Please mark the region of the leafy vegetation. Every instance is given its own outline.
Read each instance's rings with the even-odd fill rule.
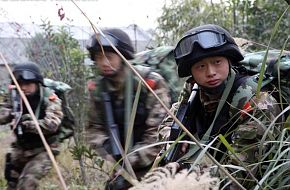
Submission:
[[[74,141],[64,145],[63,151],[58,160],[66,181],[70,189],[102,189],[107,178],[108,178],[110,169],[100,157],[91,149],[86,146],[83,140],[84,126],[86,122],[87,105],[86,102],[87,96],[86,81],[92,74],[91,69],[84,65],[84,60],[86,53],[81,50],[77,40],[73,38],[69,30],[69,26],[61,27],[55,31],[49,21],[44,20],[42,25],[41,25],[43,32],[35,35],[27,45],[27,55],[31,60],[40,64],[45,72],[45,76],[50,78],[68,83],[74,88],[68,98],[74,112],[77,123]],[[221,0],[220,4],[212,1],[198,0],[171,0],[169,4],[164,5],[162,15],[158,20],[159,25],[156,31],[158,43],[161,45],[174,45],[184,32],[195,26],[207,23],[212,23],[220,25],[228,29],[235,36],[245,38],[263,46],[255,46],[256,49],[265,49],[268,45],[274,48],[290,50],[290,45],[287,41],[290,33],[289,6],[285,0]],[[271,149],[267,155],[272,157],[266,170],[263,165],[267,161],[263,156],[256,164],[256,168],[264,170],[261,179],[255,188],[258,189],[262,186],[266,188],[274,185],[279,188],[290,188],[288,183],[289,177],[283,178],[280,176],[289,174],[288,168],[289,164],[289,141],[288,132],[290,124],[290,116],[285,124],[286,129],[282,133],[279,138],[272,141],[265,141],[264,144],[271,144]],[[52,190],[59,189],[60,185],[53,170],[42,182],[41,189],[46,190]],[[279,25],[273,34],[273,28],[285,10],[287,10],[281,19]],[[0,179],[0,187],[5,187],[5,182]],[[236,170],[242,169],[242,167],[232,168]],[[3,138],[2,133],[0,137],[1,143]],[[1,160],[2,166],[5,161]],[[1,154],[1,159],[5,156]]]
[[[211,23],[220,25],[223,27],[228,29],[233,36],[245,38],[264,46],[256,46],[260,49],[265,49],[266,45],[269,41],[273,27],[287,6],[287,2],[283,0],[221,0],[220,3],[213,3],[213,1],[197,0],[186,0],[182,1],[178,0],[171,0],[169,4],[164,5],[162,15],[158,18],[157,38],[160,44],[165,44],[174,45],[183,34],[185,32],[191,28],[199,25]],[[281,22],[277,33],[271,43],[271,47],[281,49],[283,44],[289,36],[290,30],[289,9]],[[287,44],[286,49],[290,50],[290,44]]]

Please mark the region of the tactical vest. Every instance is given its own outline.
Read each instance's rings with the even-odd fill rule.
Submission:
[[[233,121],[234,122],[240,117],[239,111],[243,109],[246,103],[256,94],[256,90],[258,85],[258,75],[250,76],[245,76],[237,74],[235,80],[228,97],[226,103],[219,114],[217,119],[211,132],[211,135],[222,133],[231,129],[226,126],[231,126]],[[201,125],[200,123],[200,128],[198,128],[196,132],[201,136],[205,133],[212,121],[215,113],[212,113],[212,115],[208,115],[202,107],[202,106],[198,97],[197,103],[193,109],[197,109],[199,110],[197,114],[200,119]],[[270,83],[272,79],[271,77],[269,78],[265,78],[262,83],[262,88],[266,87]],[[190,115],[193,111],[189,112],[189,116]],[[196,118],[191,118],[192,121]],[[194,117],[196,116],[191,116]]]
[[[41,139],[38,133],[31,133],[25,132],[25,128],[24,130],[24,132],[20,137],[14,130],[14,132],[17,136],[17,144],[24,148],[25,149],[31,149],[36,148],[43,147],[43,144]],[[40,99],[34,100],[36,102],[30,102],[31,106],[32,104],[32,109],[34,113],[34,115],[36,111],[39,103],[39,112],[37,118],[38,119],[43,119],[45,116],[45,111],[47,104],[46,102],[49,101],[48,98],[53,92],[51,89],[45,87],[41,87],[43,90],[43,96],[44,96],[41,101],[40,95],[39,98]],[[44,135],[48,144],[55,143],[53,142],[58,142],[58,138],[57,136],[58,132],[51,134],[46,134]],[[27,114],[29,112],[27,112],[25,108],[24,110],[23,114]],[[20,121],[18,125],[21,125],[21,121]],[[24,104],[24,109],[25,107],[25,105]]]
[[[141,89],[141,92],[137,109],[134,122],[134,128],[133,135],[134,139],[133,140],[133,144],[142,140],[143,135],[146,129],[146,120],[148,116],[148,111],[146,108],[146,103],[147,95],[145,91]],[[118,104],[113,100],[115,100],[114,95],[111,94],[112,105],[114,118],[115,122],[118,126],[119,131],[120,135],[120,141],[123,147],[125,144],[125,136],[126,136],[125,132],[125,128],[124,123],[125,125],[125,119],[124,121],[126,111],[125,110],[125,103],[124,99],[120,102],[118,102]],[[135,95],[133,92],[132,97],[132,101],[134,101]]]
[[[134,143],[142,141],[143,136],[145,132],[147,129],[146,121],[148,117],[148,112],[151,111],[146,108],[146,104],[147,98],[149,91],[145,86],[142,86],[138,104],[137,108],[134,122],[133,139],[133,145]],[[120,138],[119,139],[123,147],[125,144],[125,125],[124,127],[125,121],[125,112],[126,114],[125,105],[125,99],[119,100],[118,102],[114,101],[118,99],[113,93],[109,93],[114,117],[114,121],[118,126]],[[144,66],[135,66],[136,69],[139,73],[149,85],[149,86],[153,87],[155,82],[156,83],[159,81],[153,81],[149,79],[149,76],[151,72],[151,68]],[[132,102],[134,101],[137,88],[139,80],[136,76],[132,76],[133,82]],[[101,102],[100,96],[100,92],[103,90],[99,87],[95,93],[94,92],[94,96],[98,98]],[[103,86],[99,84],[100,79],[98,82],[97,80],[97,86]]]

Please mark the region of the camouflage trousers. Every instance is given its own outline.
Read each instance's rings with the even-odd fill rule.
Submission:
[[[42,148],[31,150],[24,150],[18,147],[12,150],[10,154],[9,152],[6,156],[5,177],[7,181],[7,186],[8,184],[7,190],[35,190],[38,186],[39,180],[45,176],[46,176],[49,171],[52,167],[52,163],[46,151]]]

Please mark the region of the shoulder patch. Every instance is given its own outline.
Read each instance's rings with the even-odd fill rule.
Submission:
[[[54,94],[52,94],[47,98],[51,101],[54,101],[58,98],[56,94],[52,93]]]
[[[151,89],[155,90],[157,85],[157,82],[155,80],[151,79],[147,79],[145,80],[148,85],[149,85]]]
[[[96,89],[96,82],[92,80],[89,80],[87,83],[87,87],[89,91],[92,91]]]
[[[246,103],[243,107],[241,112],[241,116],[243,117],[247,115],[246,114],[245,112],[249,113],[250,112],[254,109],[253,108],[251,105],[250,101],[246,102]]]

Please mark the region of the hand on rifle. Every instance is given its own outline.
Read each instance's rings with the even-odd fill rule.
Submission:
[[[24,114],[21,118],[21,124],[24,128],[22,129],[26,131],[24,132],[37,133],[35,122],[33,121],[31,115],[29,114]]]
[[[182,143],[181,148],[181,152],[184,154],[188,151],[189,145],[188,143]]]

